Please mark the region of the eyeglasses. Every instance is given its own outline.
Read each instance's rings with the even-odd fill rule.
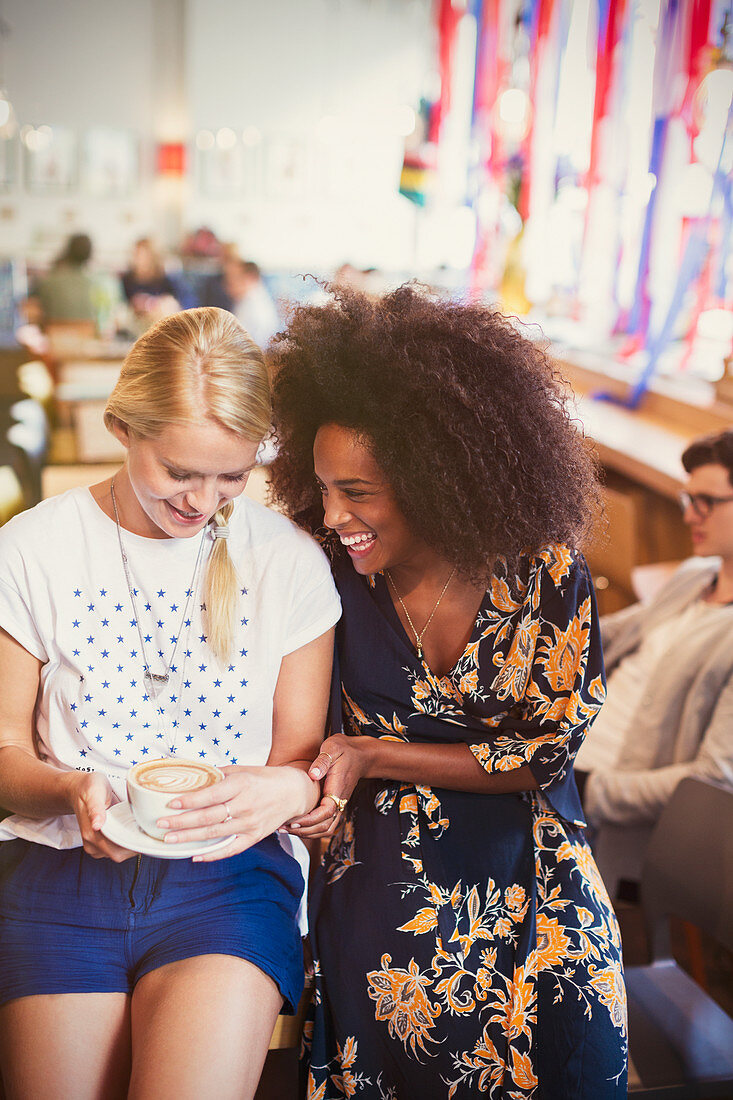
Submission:
[[[684,513],[690,506],[698,519],[706,519],[717,505],[733,501],[733,496],[719,497],[703,493],[693,493],[681,492],[679,495],[679,503]]]

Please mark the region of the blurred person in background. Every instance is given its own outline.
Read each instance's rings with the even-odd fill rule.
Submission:
[[[606,702],[575,760],[588,822],[602,833],[604,826],[653,826],[678,783],[687,776],[707,778],[733,787],[733,429],[691,442],[681,457],[688,476],[685,492],[681,494],[684,522],[690,527],[695,557],[685,560],[649,602],[639,603],[603,618],[601,625],[608,679]],[[640,856],[638,838],[629,843],[629,869]]]
[[[334,286],[339,289],[364,290],[362,272],[349,262],[344,262],[335,270],[332,281]]]
[[[150,238],[145,237],[137,240],[134,246],[130,267],[123,274],[121,279],[125,297],[137,319],[151,323],[180,309],[180,292],[173,280],[166,274],[162,259]]]
[[[70,236],[48,272],[36,281],[26,307],[26,315],[29,322],[41,324],[58,321],[83,321],[92,322],[96,325],[98,308],[96,279],[88,272],[87,267],[92,255],[92,240],[87,234],[79,233]]]
[[[227,273],[230,267],[234,267],[242,262],[238,246],[235,242],[223,242],[221,246],[220,257],[214,272],[206,274],[199,281],[198,296],[200,305],[210,305],[233,312],[234,303],[226,289]]]
[[[265,349],[271,338],[281,326],[276,306],[263,281],[260,269],[255,262],[231,259],[224,265],[224,290],[231,300],[231,310],[256,343]]]
[[[334,288],[359,291],[368,295],[377,295],[384,289],[384,280],[379,269],[374,267],[364,268],[358,268],[349,262],[345,262],[336,269],[332,280]]]

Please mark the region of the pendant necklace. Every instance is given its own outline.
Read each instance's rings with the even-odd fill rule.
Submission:
[[[206,534],[206,527],[202,532],[193,572],[189,586],[179,628],[174,640],[172,652],[163,673],[153,673],[147,657],[135,592],[131,579],[128,560],[124,546],[116,499],[113,479],[110,486],[111,498],[123,567],[140,643],[144,669],[144,682],[146,690],[152,695],[156,712],[156,721],[160,730],[159,717],[163,714],[158,704],[158,689],[168,684],[179,643],[188,617],[188,611],[195,593]]]
[[[456,572],[456,567],[454,567],[445,584],[427,620],[420,633],[417,632],[405,604],[397,590],[389,570],[385,570],[386,577],[403,610],[411,630],[415,638],[415,642],[418,659],[423,660],[423,651],[422,640],[451,582]]]

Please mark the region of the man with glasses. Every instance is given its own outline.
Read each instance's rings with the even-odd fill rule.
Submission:
[[[686,560],[649,603],[635,605],[601,620],[608,688],[607,699],[576,758],[576,771],[589,824],[596,834],[599,862],[603,871],[604,847],[613,852],[613,868],[606,877],[612,891],[615,878],[638,878],[645,838],[680,780],[689,774],[707,777],[733,787],[733,429],[692,442],[681,456],[688,480],[681,498],[683,520],[690,528],[695,557]]]

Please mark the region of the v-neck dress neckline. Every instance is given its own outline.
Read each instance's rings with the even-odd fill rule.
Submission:
[[[425,659],[418,656],[416,649],[406,630],[391,596],[385,575],[381,571],[373,575],[373,589],[376,601],[389,623],[409,651],[415,663],[425,668],[428,673],[437,680],[445,680],[453,682],[470,647],[476,643],[480,635],[482,614],[485,610],[488,594],[485,590],[475,617],[468,641],[449,670],[444,673],[434,670]]]

